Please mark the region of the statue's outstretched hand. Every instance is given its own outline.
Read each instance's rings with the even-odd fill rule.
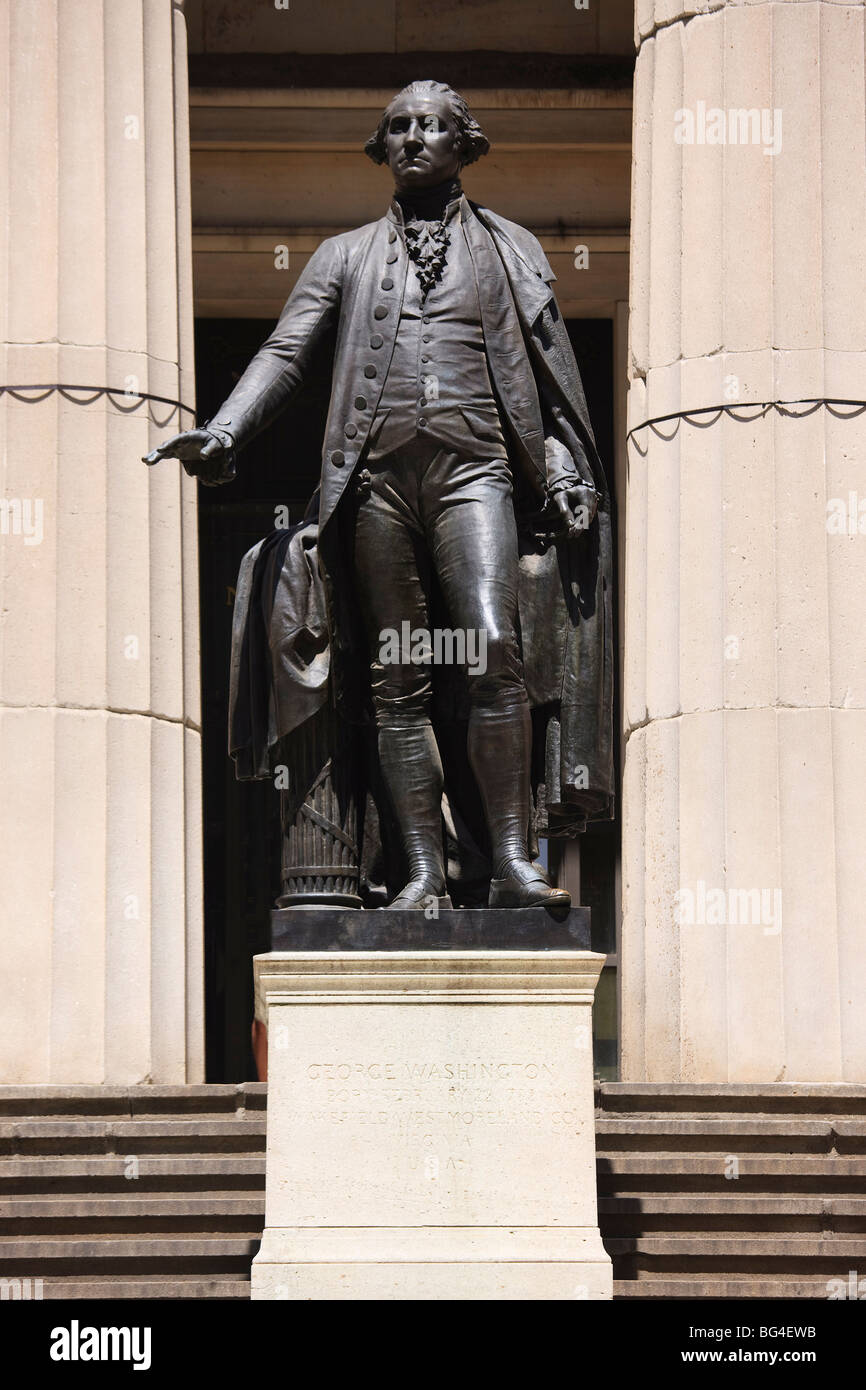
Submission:
[[[225,442],[205,427],[178,434],[152,450],[143,460],[149,467],[166,458],[175,458],[180,460],[186,472],[206,485],[215,486],[231,481],[235,476],[234,450]]]

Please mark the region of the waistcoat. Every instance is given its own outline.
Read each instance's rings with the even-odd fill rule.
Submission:
[[[459,199],[450,205],[446,224],[450,233],[443,274],[424,298],[415,265],[410,261],[394,351],[370,435],[367,457],[377,460],[422,436],[485,460],[505,456],[505,442],[488,367],[475,273],[463,230]]]

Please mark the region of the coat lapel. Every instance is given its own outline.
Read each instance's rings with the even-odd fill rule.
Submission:
[[[494,239],[497,251],[506,271],[520,316],[529,330],[533,327],[541,313],[554,297],[550,282],[556,279],[547,261],[536,267],[531,266],[513,241],[499,225],[496,216],[480,209],[473,209],[478,220],[487,228]]]
[[[462,225],[474,267],[485,345],[491,373],[501,405],[509,419],[516,444],[522,450],[542,485],[546,477],[543,429],[539,400],[526,347],[516,319],[515,300],[518,296],[512,287],[498,244],[464,198],[462,212]],[[522,313],[539,314],[552,293],[540,278],[534,276],[529,301],[522,306]]]

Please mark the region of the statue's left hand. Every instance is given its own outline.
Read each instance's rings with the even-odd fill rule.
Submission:
[[[555,492],[551,500],[558,511],[570,536],[576,536],[587,530],[591,524],[597,512],[599,495],[593,486],[585,484],[579,484],[573,487],[564,488]]]

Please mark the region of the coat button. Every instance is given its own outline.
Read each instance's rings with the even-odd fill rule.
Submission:
[[[330,455],[332,464],[337,467],[342,467],[345,463],[345,456],[343,452],[339,450],[336,450]]]
[[[389,243],[393,244],[397,238],[397,233],[393,229],[389,231],[388,238]]]
[[[427,422],[426,418],[422,417],[417,421],[419,428],[423,429],[427,427]]]
[[[381,320],[387,317],[388,313],[388,307],[379,304],[374,310],[374,319]]]
[[[359,395],[355,398],[354,405],[359,410],[364,410],[367,406],[367,401],[365,397]]]
[[[357,427],[353,424],[348,424],[345,428],[344,433],[347,438],[352,439],[356,437],[358,432]]]
[[[385,277],[381,282],[381,288],[386,291],[390,290],[394,287],[394,283],[393,279],[389,277]]]
[[[382,347],[384,340],[381,334],[373,334],[370,340],[370,346],[374,349],[378,349]]]
[[[372,365],[367,365],[364,369],[364,374],[367,379],[374,379],[377,375],[377,369]]]
[[[393,264],[397,262],[398,258],[398,254],[396,251],[392,251],[387,255],[386,260],[386,264]]]

